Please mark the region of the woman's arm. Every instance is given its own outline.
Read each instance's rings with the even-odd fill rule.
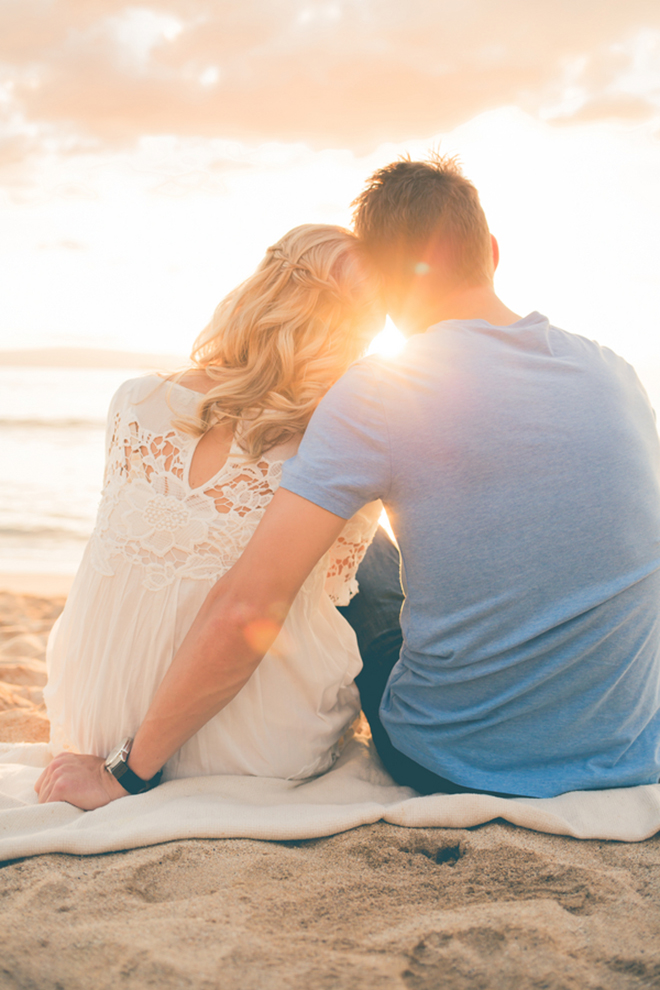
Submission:
[[[135,737],[127,764],[143,780],[149,780],[189,738],[232,700],[248,680],[276,638],[298,590],[318,560],[330,548],[346,523],[344,519],[282,488],[275,495],[249,544],[233,568],[218,581],[207,597],[164,678]],[[63,800],[89,811],[127,793],[103,767],[104,758],[62,753],[46,769],[36,784],[40,803]]]

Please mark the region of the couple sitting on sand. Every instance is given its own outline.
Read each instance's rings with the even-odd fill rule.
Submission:
[[[423,162],[399,161],[375,173],[355,205],[355,236],[340,228],[316,225],[297,227],[270,249],[254,274],[223,301],[195,346],[193,369],[168,380],[148,376],[125,383],[114,398],[109,417],[106,477],[97,525],[63,614],[50,637],[46,697],[56,757],[36,783],[40,802],[63,800],[88,810],[154,786],[162,779],[209,774],[245,774],[300,779],[330,768],[343,733],[363,707],[382,761],[396,781],[422,793],[474,791],[545,798],[565,791],[656,783],[660,774],[660,450],[652,408],[632,368],[607,348],[556,328],[537,312],[521,318],[499,301],[492,286],[498,255],[475,190],[451,160]],[[388,311],[410,340],[398,358],[360,357]],[[388,512],[399,550],[377,526],[382,503]]]

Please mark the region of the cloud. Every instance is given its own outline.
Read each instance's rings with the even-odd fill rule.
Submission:
[[[40,243],[37,245],[37,249],[40,250],[63,249],[69,251],[83,251],[88,250],[88,246],[84,243],[73,239],[61,239],[56,241]]]
[[[88,140],[100,147],[129,145],[144,134],[211,137],[247,141],[305,141],[313,147],[348,147],[364,151],[384,141],[396,142],[440,133],[487,109],[512,104],[560,123],[606,117],[637,121],[660,111],[660,5],[654,0],[455,0],[152,0],[130,5],[114,0],[5,0],[0,9],[0,64],[5,82],[0,107],[9,141],[38,133],[51,139]],[[20,144],[8,145],[8,155],[20,152]]]
[[[648,101],[638,96],[622,94],[616,95],[604,96],[588,99],[575,111],[567,115],[565,119],[574,124],[587,123],[602,120],[614,120],[641,121],[649,118],[649,105]],[[558,115],[555,120],[560,121],[562,116]]]

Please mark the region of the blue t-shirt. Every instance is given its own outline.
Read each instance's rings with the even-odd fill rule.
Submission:
[[[346,519],[371,500],[382,498],[400,547],[405,601],[402,614],[403,648],[381,703],[381,718],[395,747],[435,773],[470,788],[543,797],[570,790],[656,783],[660,774],[660,449],[653,411],[633,369],[609,349],[551,326],[546,318],[535,312],[512,326],[497,327],[480,320],[443,322],[410,339],[396,360],[372,356],[356,363],[323,399],[311,422],[297,456],[285,465],[283,487]]]

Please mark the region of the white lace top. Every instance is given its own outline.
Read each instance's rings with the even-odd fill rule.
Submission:
[[[200,394],[152,375],[126,382],[113,399],[108,420],[106,474],[97,523],[63,615],[52,632],[48,650],[49,682],[45,692],[55,751],[67,748],[104,756],[124,735],[134,735],[168,666],[212,584],[234,564],[248,542],[280,482],[282,463],[296,451],[294,442],[273,449],[252,463],[234,442],[227,461],[208,482],[192,489],[188,479],[196,439],[172,427],[172,419],[195,410]],[[374,502],[348,521],[339,539],[307,579],[292,608],[281,635],[238,696],[168,762],[166,777],[213,773],[243,773],[297,778],[320,772],[331,764],[338,738],[360,709],[353,679],[361,667],[354,634],[333,604],[346,604],[357,589],[354,575],[376,528],[380,506]]]

